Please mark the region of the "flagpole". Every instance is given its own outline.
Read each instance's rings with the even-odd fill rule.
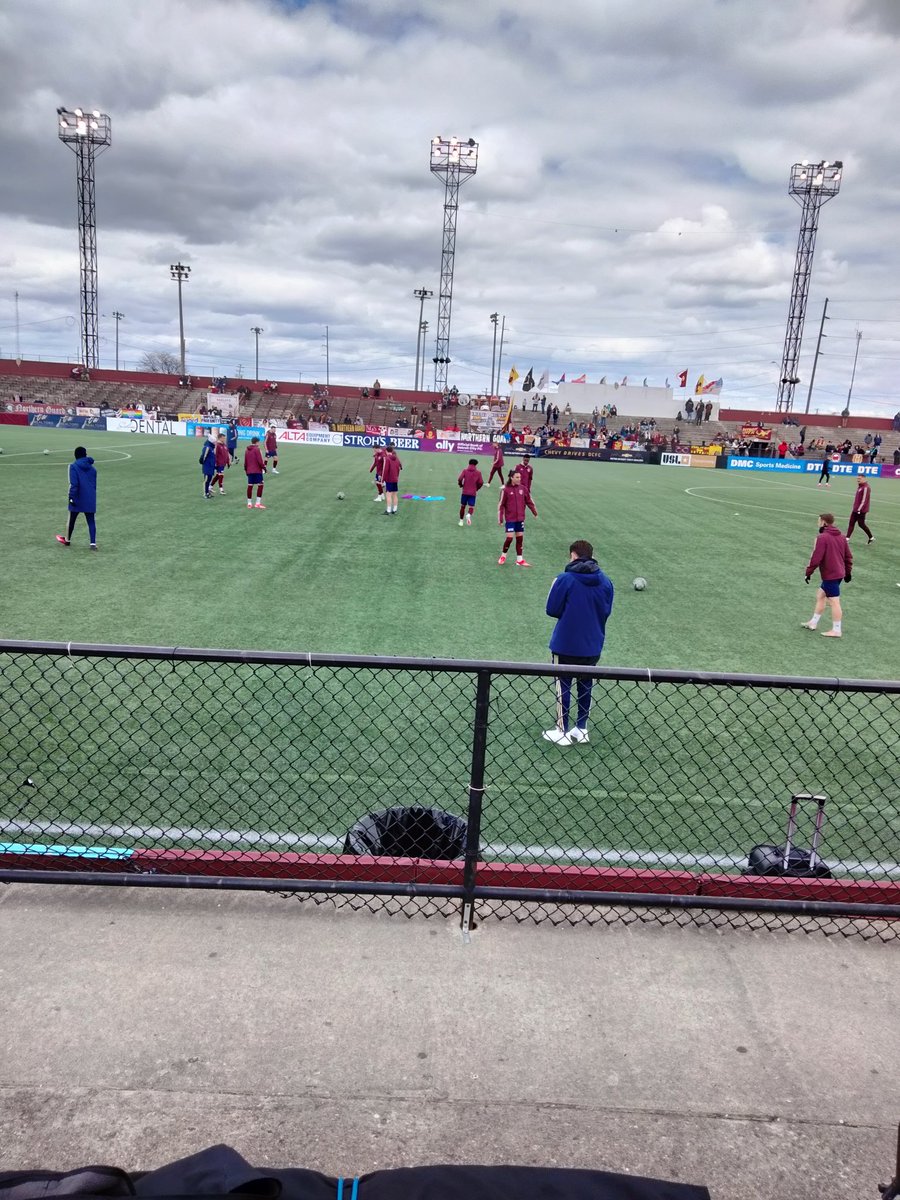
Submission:
[[[491,394],[499,394],[499,381],[502,376],[502,358],[505,329],[505,314],[502,318],[499,352],[497,364],[496,387],[496,392]]]

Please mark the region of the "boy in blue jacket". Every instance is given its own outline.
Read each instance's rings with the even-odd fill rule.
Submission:
[[[56,535],[56,540],[62,545],[69,547],[78,513],[84,513],[88,526],[91,551],[97,551],[95,514],[96,510],[97,474],[93,458],[87,456],[86,448],[78,446],[74,451],[74,460],[68,467],[69,490],[68,495],[68,526],[66,535]]]
[[[563,573],[556,577],[547,598],[546,613],[557,620],[549,645],[555,664],[593,666],[599,661],[605,638],[606,623],[612,609],[614,592],[612,582],[600,569],[594,558],[592,544],[584,540],[577,540],[569,546],[570,560]],[[587,729],[593,679],[589,677],[577,677],[577,718],[575,727],[569,728],[569,713],[573,676],[559,676],[557,680],[557,727],[543,732],[544,739],[561,746],[590,741]]]

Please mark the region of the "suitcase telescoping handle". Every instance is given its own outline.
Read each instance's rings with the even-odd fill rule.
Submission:
[[[818,859],[818,850],[825,818],[825,804],[828,798],[823,794],[797,793],[792,796],[790,805],[786,839],[783,856],[783,870],[787,872],[792,847],[797,825],[797,812],[800,803],[805,802],[816,803],[816,809],[813,834],[810,852],[810,871],[816,867]]]

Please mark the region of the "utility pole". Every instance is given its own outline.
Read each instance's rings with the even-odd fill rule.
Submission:
[[[329,326],[326,324],[324,341],[326,364],[326,387],[330,386],[330,351]]]
[[[189,279],[191,268],[179,262],[170,266],[171,278],[177,281],[178,289],[179,326],[180,336],[180,372],[183,377],[186,373],[185,366],[185,348],[182,295],[182,284]]]
[[[420,310],[417,336],[416,359],[416,366],[414,390],[419,390],[420,382],[420,361],[424,359],[424,342],[422,338],[422,332],[424,313],[424,301],[433,296],[433,292],[423,287],[414,290],[413,295],[420,300]],[[424,376],[424,362],[423,364],[422,376]]]
[[[124,318],[124,314],[118,311],[114,310],[112,316],[115,321],[115,353],[116,371],[119,371],[119,322]]]
[[[497,338],[497,325],[499,317],[499,313],[495,312],[490,315],[490,319],[493,327],[493,342],[492,357],[491,376],[490,395],[495,395],[495,386],[494,386],[496,362]]]
[[[255,381],[259,382],[259,338],[261,333],[265,331],[260,326],[255,326],[250,329],[255,335]]]
[[[810,410],[810,406],[817,365],[820,353],[822,340],[824,336],[824,324],[827,318],[827,309],[829,301],[827,297],[824,302],[823,312],[820,327],[812,369],[804,413],[808,414]]]
[[[491,394],[499,394],[499,387],[502,368],[502,357],[505,332],[505,314],[501,322],[501,331],[499,352],[497,364],[496,391]]]
[[[861,331],[857,330],[856,337],[856,345],[852,372],[846,407],[846,415],[849,415],[850,406],[858,359],[860,343],[862,335]]]

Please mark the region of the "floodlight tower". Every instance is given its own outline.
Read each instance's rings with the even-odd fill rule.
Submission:
[[[58,112],[58,133],[60,140],[71,147],[76,154],[77,168],[78,222],[80,255],[81,322],[81,348],[84,367],[95,368],[99,365],[97,262],[94,164],[96,156],[108,147],[111,141],[111,122],[109,116],[98,111],[87,112],[77,108],[71,111],[60,106]]]
[[[842,161],[825,161],[814,164],[804,161],[792,166],[788,193],[801,205],[802,213],[776,406],[778,411],[790,411],[793,406],[794,389],[799,381],[797,373],[820,209],[825,203],[839,193],[843,166]]]
[[[445,179],[445,191],[441,271],[436,342],[434,384],[436,391],[441,391],[447,386],[452,295],[459,189],[462,183],[477,172],[478,145],[472,137],[464,141],[457,138],[445,139],[439,136],[431,139],[430,172]]]

